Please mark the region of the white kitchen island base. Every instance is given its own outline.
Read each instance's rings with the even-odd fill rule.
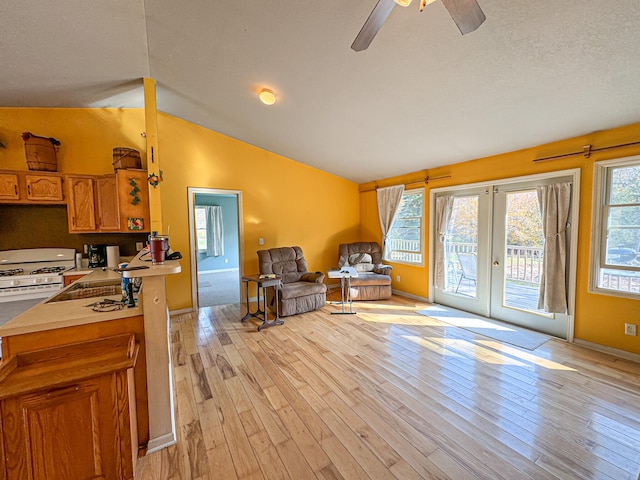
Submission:
[[[147,447],[147,454],[175,444],[176,440],[173,395],[172,370],[170,348],[170,319],[166,299],[166,275],[179,273],[182,269],[177,261],[168,261],[161,265],[151,265],[148,250],[144,250],[129,263],[129,267],[149,266],[149,268],[121,272],[125,278],[142,278],[142,284],[139,299],[143,310],[146,347],[148,405],[149,415],[149,441]]]

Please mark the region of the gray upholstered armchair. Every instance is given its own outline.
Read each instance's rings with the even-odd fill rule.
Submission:
[[[326,286],[323,282],[324,274],[320,272],[308,272],[305,258],[300,246],[282,247],[258,251],[259,267],[259,274],[276,274],[281,276],[282,286],[279,291],[279,315],[284,317],[314,310],[323,307],[326,303]],[[267,305],[273,307],[273,289],[267,289]]]
[[[382,252],[379,244],[375,242],[355,242],[357,243],[339,244],[339,253],[338,266],[341,268],[346,265],[354,267],[358,273],[358,277],[351,278],[351,295],[354,300],[374,300],[387,299],[392,296],[391,279],[391,266],[382,264]]]

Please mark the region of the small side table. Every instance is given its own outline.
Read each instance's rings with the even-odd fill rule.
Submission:
[[[250,317],[254,317],[262,320],[262,322],[258,327],[258,331],[271,326],[284,324],[283,320],[279,318],[279,307],[278,292],[281,286],[281,277],[271,278],[263,278],[259,275],[242,276],[242,281],[245,285],[245,296],[247,308],[247,312],[241,320],[243,322]],[[275,317],[272,321],[268,319],[268,310],[266,306],[266,288],[273,288],[275,301]],[[255,312],[250,312],[249,299],[249,285],[250,281],[256,283],[257,293],[257,307]],[[262,309],[260,305],[262,297]]]
[[[352,309],[352,300],[350,284],[351,278],[359,276],[354,267],[344,267],[340,270],[331,270],[326,273],[329,278],[340,278],[341,296],[341,311],[332,311],[331,314],[342,315],[348,315],[357,314]],[[349,310],[345,312],[345,299],[349,306]],[[345,296],[345,278],[346,280],[346,288],[347,292]]]

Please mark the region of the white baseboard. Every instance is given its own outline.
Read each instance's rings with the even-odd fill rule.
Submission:
[[[392,293],[396,295],[402,296],[427,303],[430,303],[428,299],[426,298],[411,294],[401,291],[396,290],[392,290]]]
[[[187,308],[175,310],[171,310],[169,313],[171,314],[169,315],[176,315],[188,313],[191,313],[195,311],[195,308],[191,307],[192,308]]]
[[[640,355],[613,348],[590,342],[579,339],[574,339],[573,343],[594,350],[605,353],[628,360],[640,363]]]
[[[153,453],[162,449],[168,447],[177,443],[175,434],[172,432],[163,435],[159,437],[152,439],[148,442],[146,455]]]

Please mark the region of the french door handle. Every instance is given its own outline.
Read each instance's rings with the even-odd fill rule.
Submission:
[[[499,260],[498,262],[497,260],[493,262],[493,266],[498,266],[500,265]]]

